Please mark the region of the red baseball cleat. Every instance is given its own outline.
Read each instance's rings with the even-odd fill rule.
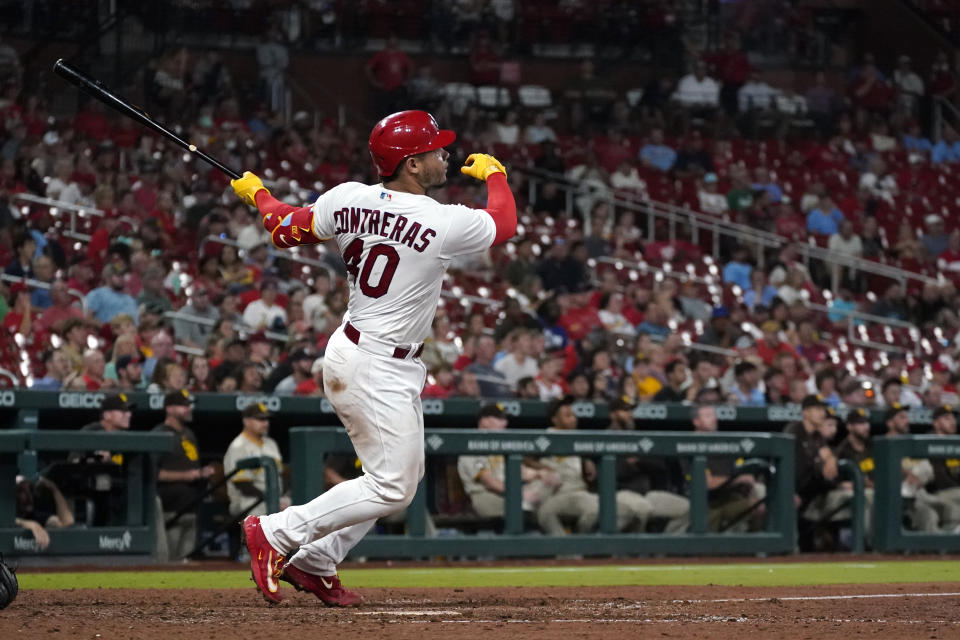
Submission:
[[[250,554],[252,577],[258,589],[268,602],[277,603],[281,601],[282,597],[279,593],[279,587],[278,580],[281,575],[283,562],[286,557],[274,549],[268,542],[263,533],[258,516],[251,515],[245,518],[242,525],[242,536]]]
[[[312,593],[327,606],[334,607],[357,607],[363,602],[363,597],[359,594],[343,587],[337,574],[330,576],[319,576],[305,572],[289,564],[283,568],[280,579],[290,583],[297,591],[306,591]]]

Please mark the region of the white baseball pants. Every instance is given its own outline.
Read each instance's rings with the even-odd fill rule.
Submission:
[[[406,508],[413,498],[424,471],[423,417],[420,398],[427,368],[411,355],[404,360],[378,354],[392,353],[392,349],[361,336],[360,346],[349,340],[340,326],[329,341],[324,360],[324,385],[327,396],[344,425],[363,468],[363,475],[335,486],[306,504],[288,507],[284,511],[261,518],[261,526],[269,544],[284,554],[295,553],[289,561],[300,570],[319,575],[330,575],[347,554],[372,527],[377,519]]]

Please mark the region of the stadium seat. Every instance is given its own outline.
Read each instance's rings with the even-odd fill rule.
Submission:
[[[517,90],[518,103],[525,108],[547,108],[552,106],[552,95],[548,88],[541,85],[522,85]]]
[[[477,103],[482,107],[489,109],[502,109],[510,106],[512,102],[509,89],[502,87],[487,85],[477,87],[476,91],[477,97]]]

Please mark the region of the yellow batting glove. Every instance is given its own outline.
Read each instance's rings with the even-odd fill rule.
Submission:
[[[251,172],[246,170],[241,178],[232,180],[230,183],[237,196],[246,203],[251,206],[256,207],[255,195],[261,190],[266,190],[260,178]]]
[[[472,154],[467,157],[465,165],[461,168],[461,172],[476,179],[486,181],[491,174],[498,173],[502,173],[506,177],[506,171],[503,165],[493,156],[486,154]]]

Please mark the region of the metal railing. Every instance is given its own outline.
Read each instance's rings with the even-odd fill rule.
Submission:
[[[303,265],[329,270],[332,266],[327,263],[322,261],[300,255],[298,246],[281,252],[272,247],[269,247],[268,254],[273,258],[285,259]],[[243,248],[236,240],[210,235],[201,240],[198,250],[199,254],[203,255],[205,246],[210,243],[220,244],[234,247],[239,250]],[[317,248],[321,251],[326,250]],[[315,245],[319,247],[323,245]]]
[[[22,283],[33,289],[42,289],[49,290],[51,287],[51,283],[30,278],[18,277],[6,274],[0,274],[0,280],[12,283]],[[82,311],[86,316],[87,308],[85,295],[79,290],[68,288],[68,294],[80,301]]]
[[[78,220],[88,216],[102,218],[106,213],[93,207],[60,201],[25,193],[11,195],[12,200],[45,206],[51,209],[51,214],[56,218],[60,210],[69,213],[69,228],[61,232],[63,236],[86,242],[90,242],[91,236],[77,230]],[[135,230],[139,223],[132,218],[125,216],[118,216],[118,220],[127,224]]]
[[[613,207],[642,214],[646,217],[647,234],[648,242],[656,241],[656,224],[659,219],[667,223],[668,238],[671,243],[677,241],[677,224],[689,227],[692,243],[699,245],[700,232],[712,232],[711,255],[718,260],[720,256],[720,237],[726,237],[739,243],[754,245],[758,267],[764,268],[766,249],[781,249],[792,243],[807,265],[811,259],[821,261],[832,266],[842,266],[896,280],[902,284],[911,279],[925,283],[938,283],[938,279],[862,258],[830,251],[808,243],[791,241],[780,235],[699,212],[692,209],[647,199],[635,201],[619,198],[612,188],[608,191],[594,191],[589,186],[573,182],[562,175],[531,168],[520,168],[529,178],[529,198],[532,203],[542,181],[551,181],[565,192],[567,213],[574,213],[575,198],[585,196],[609,203]],[[588,211],[584,216],[586,225],[592,224]]]
[[[0,376],[10,381],[13,387],[20,387],[20,380],[18,376],[14,373],[4,368],[0,367]]]
[[[944,126],[955,126],[960,120],[960,110],[949,100],[936,96],[933,100],[933,118],[932,131],[934,140],[941,140]]]
[[[907,280],[915,280],[923,283],[939,284],[939,280],[919,273],[909,271],[878,262],[835,251],[831,251],[813,244],[797,243],[798,247],[805,258],[805,263],[809,264],[810,258],[831,264],[831,288],[837,291],[839,283],[840,268],[845,267],[892,279],[905,286]]]
[[[827,306],[806,301],[805,306],[810,310],[825,314],[836,314],[843,315],[847,322],[847,342],[852,345],[859,346],[885,351],[894,351],[902,353],[912,352],[919,355],[921,350],[920,329],[915,324],[905,321],[853,310],[837,310]],[[622,259],[601,257],[594,259],[596,263],[612,265],[616,270],[629,269],[647,274],[651,272],[683,282],[693,282],[704,285],[710,288],[722,286],[722,278],[718,276],[700,276],[684,271],[678,271],[652,266],[644,262],[639,263]],[[907,328],[913,341],[913,349],[908,349],[898,345],[891,339],[888,344],[872,341],[856,334],[857,321],[882,325],[886,327]],[[719,353],[732,356],[736,355],[735,351],[699,344],[685,339],[685,347]]]
[[[806,308],[823,313],[844,316],[847,326],[847,339],[849,344],[885,351],[894,351],[900,353],[913,353],[919,355],[922,347],[919,327],[909,322],[854,310],[838,310],[831,307],[814,303],[806,303]],[[909,349],[898,345],[891,336],[888,343],[882,343],[870,340],[863,336],[857,337],[855,327],[862,327],[866,323],[880,324],[887,328],[894,327],[907,329],[913,341],[913,348]]]
[[[168,311],[163,314],[164,319],[178,320],[190,323],[202,325],[210,327],[215,327],[219,321],[178,311]],[[175,350],[192,355],[203,355],[205,350],[191,346],[175,344]],[[285,344],[288,340],[288,335],[271,331],[264,331],[265,337],[276,342]],[[246,334],[253,333],[244,325],[240,322],[234,322],[231,325],[234,330],[242,334]]]

